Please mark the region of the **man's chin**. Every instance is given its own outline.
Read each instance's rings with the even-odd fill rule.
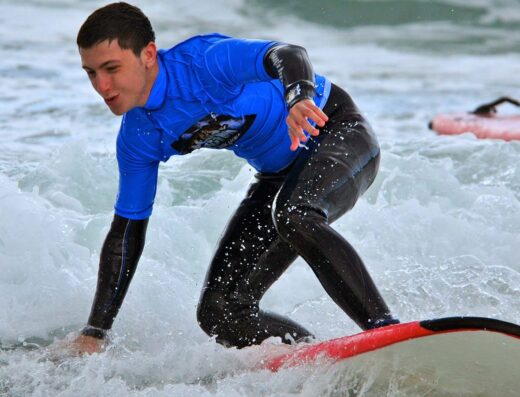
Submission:
[[[117,109],[115,109],[109,108],[114,115],[119,116],[123,115],[123,114],[127,112]]]
[[[128,111],[129,110],[122,107],[114,106],[113,106],[108,105],[108,107],[113,114],[117,116],[121,116],[122,115]]]
[[[109,108],[112,113],[117,116],[120,116],[126,113],[135,107],[136,106],[128,106],[124,107],[120,106],[112,106],[108,105]]]

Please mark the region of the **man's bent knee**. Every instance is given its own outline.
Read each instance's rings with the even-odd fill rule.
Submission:
[[[224,323],[226,320],[226,301],[225,296],[223,293],[206,288],[203,291],[197,307],[197,320],[200,326],[208,335],[213,336],[216,334],[220,324]]]
[[[200,326],[209,336],[216,336],[216,341],[226,346],[233,346],[242,347],[251,344],[244,339],[246,335],[251,334],[250,329],[254,320],[258,313],[258,304],[249,299],[245,296],[230,296],[220,291],[207,288],[202,292],[197,311],[197,319]]]

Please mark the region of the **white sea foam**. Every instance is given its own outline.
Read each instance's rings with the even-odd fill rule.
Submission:
[[[484,315],[520,323],[520,265],[517,252],[520,241],[520,175],[517,169],[520,144],[479,140],[471,136],[439,137],[427,129],[428,120],[439,111],[469,110],[500,95],[518,95],[520,84],[514,79],[520,59],[516,47],[518,13],[515,1],[480,0],[471,4],[487,11],[475,21],[457,24],[449,21],[356,27],[326,26],[290,14],[290,7],[276,13],[251,0],[189,1],[138,3],[156,25],[159,45],[163,47],[196,33],[214,31],[249,37],[264,37],[305,45],[318,71],[350,91],[377,131],[382,147],[382,162],[377,181],[351,212],[335,224],[338,230],[358,249],[392,309],[403,321],[451,315]],[[88,13],[104,1],[82,3],[78,0],[37,0],[0,2],[0,172],[0,341],[4,347],[31,342],[45,345],[81,327],[87,318],[95,287],[99,250],[110,223],[117,179],[114,145],[118,122],[95,95],[81,69],[74,42],[76,30]],[[196,324],[195,310],[207,265],[226,221],[243,196],[254,171],[229,153],[205,151],[173,159],[162,165],[154,214],[149,225],[147,244],[129,292],[113,330],[113,344],[106,353],[54,364],[43,351],[0,350],[0,394],[11,396],[287,396],[386,395],[390,396],[417,395],[399,383],[380,383],[381,371],[373,362],[370,372],[333,367],[291,369],[272,374],[265,371],[248,371],[260,350],[225,349],[208,338]],[[298,260],[264,297],[263,306],[300,321],[322,339],[358,332],[358,328],[333,304],[303,261]],[[442,4],[465,5],[464,1]]]

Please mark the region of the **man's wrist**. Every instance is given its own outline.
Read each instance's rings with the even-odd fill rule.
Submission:
[[[81,334],[85,336],[93,337],[97,339],[105,339],[108,330],[103,329],[96,327],[88,325],[82,329]]]
[[[306,99],[310,99],[312,100],[315,94],[315,86],[313,82],[306,80],[300,80],[293,83],[286,88],[285,94],[285,98],[288,108],[290,109],[297,103],[302,100]]]

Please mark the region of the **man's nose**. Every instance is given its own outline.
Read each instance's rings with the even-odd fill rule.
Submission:
[[[105,94],[110,92],[111,88],[111,83],[110,79],[107,75],[100,73],[96,77],[96,90],[101,94]]]

